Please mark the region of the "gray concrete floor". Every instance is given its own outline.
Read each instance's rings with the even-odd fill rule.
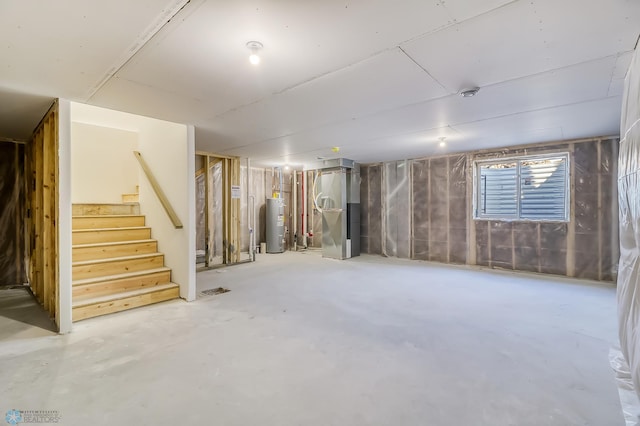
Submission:
[[[0,313],[0,415],[10,409],[60,411],[63,425],[482,425],[584,425],[607,426],[624,425],[607,353],[616,336],[615,289],[610,286],[569,280],[364,256],[347,261],[324,260],[316,253],[288,253],[276,255],[259,255],[256,263],[198,273],[198,291],[221,286],[232,291],[218,296],[201,296],[193,303],[175,301],[76,323],[73,334],[62,336]]]

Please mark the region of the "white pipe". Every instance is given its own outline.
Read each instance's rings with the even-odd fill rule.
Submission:
[[[302,227],[302,235],[303,239],[302,243],[305,248],[307,247],[307,220],[308,212],[307,193],[308,189],[307,182],[307,171],[303,171],[302,180],[302,204],[303,208]]]
[[[322,213],[322,209],[320,207],[318,203],[318,199],[322,194],[322,192],[316,194],[316,190],[317,182],[318,178],[321,176],[321,172],[318,172],[318,173],[315,178],[313,183],[312,196],[313,202],[316,209],[321,213]]]
[[[311,233],[313,236],[313,217],[315,216],[315,212],[313,211],[313,207],[309,209],[309,214],[311,217],[311,223],[308,229],[307,230],[307,234]],[[311,200],[311,206],[313,206],[313,200]],[[315,171],[311,172],[314,173],[318,173]],[[314,193],[310,194],[313,195],[313,194]],[[309,232],[310,231],[312,232]]]

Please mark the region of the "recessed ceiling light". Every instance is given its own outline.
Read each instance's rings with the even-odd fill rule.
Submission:
[[[466,89],[461,91],[460,94],[463,97],[472,97],[476,95],[479,92],[480,88],[478,87],[473,87],[475,88]]]
[[[261,59],[258,53],[263,47],[263,44],[257,41],[250,41],[246,43],[247,48],[251,51],[249,58],[250,63],[254,65],[258,65],[260,63]]]

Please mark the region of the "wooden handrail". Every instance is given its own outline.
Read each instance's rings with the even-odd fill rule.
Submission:
[[[134,154],[141,166],[155,193],[162,205],[170,219],[176,229],[180,229],[184,227],[177,215],[166,196],[162,190],[158,182],[152,173],[149,167],[145,161],[142,157],[140,152],[134,150]]]

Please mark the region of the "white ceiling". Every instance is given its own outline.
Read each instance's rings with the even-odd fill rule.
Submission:
[[[25,140],[42,116],[54,96],[196,126],[196,149],[246,157],[264,165],[301,164],[323,157],[342,156],[363,162],[410,158],[442,153],[619,133],[622,85],[640,30],[640,2],[636,0],[415,0],[219,1],[193,0],[85,1],[2,0],[0,10],[0,136]],[[251,39],[263,42],[262,64],[251,66],[245,44]],[[462,99],[457,92],[476,85],[482,88],[475,98]],[[441,136],[448,137],[445,149],[438,145]],[[340,146],[339,155],[330,151],[332,146]]]

